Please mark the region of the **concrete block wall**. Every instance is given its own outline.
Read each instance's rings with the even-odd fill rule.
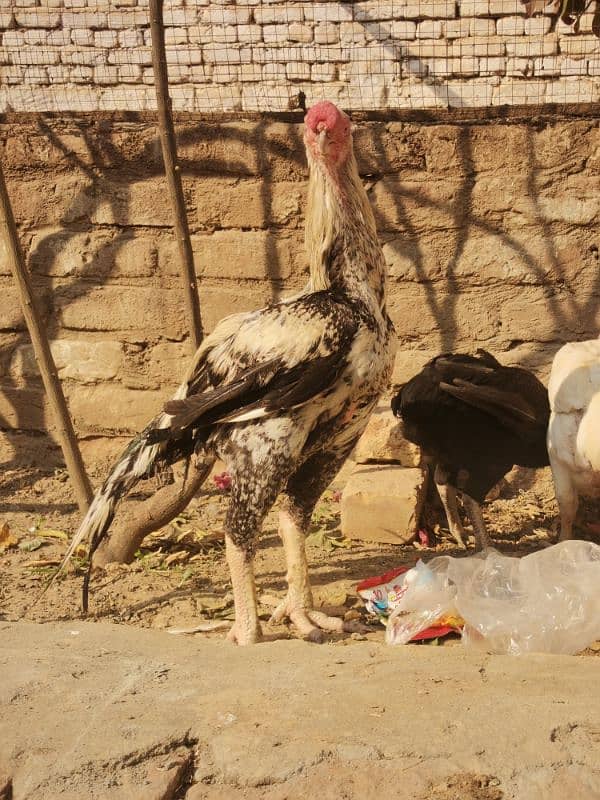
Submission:
[[[389,271],[389,305],[400,344],[394,380],[403,381],[441,350],[487,348],[505,362],[525,364],[545,378],[553,354],[564,341],[598,336],[600,325],[600,133],[595,120],[475,125],[361,122],[355,136],[360,169],[373,202]],[[112,437],[138,430],[171,394],[186,369],[189,352],[168,200],[155,124],[95,115],[84,118],[5,119],[0,125],[0,152],[19,229],[77,431],[84,437]],[[206,330],[228,313],[255,308],[301,287],[307,278],[303,239],[306,169],[299,125],[276,122],[192,122],[176,126]],[[45,430],[51,424],[11,276],[0,257],[0,429]]]
[[[352,109],[418,108],[594,102],[600,98],[600,42],[592,33],[593,10],[583,14],[578,32],[560,22],[554,28],[548,15],[526,19],[520,0],[364,0],[357,2],[282,2],[275,0],[170,0],[165,5],[165,31],[173,107],[189,111],[283,111],[296,107],[301,90],[310,103],[325,97]],[[147,0],[5,0],[0,10],[0,111],[46,111],[153,110],[155,106]]]

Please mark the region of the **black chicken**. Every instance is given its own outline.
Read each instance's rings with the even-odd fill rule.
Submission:
[[[350,119],[330,102],[317,103],[305,117],[305,142],[310,170],[306,234],[311,279],[304,293],[266,308],[225,318],[202,343],[176,396],[123,453],[94,500],[68,550],[67,559],[84,537],[90,537],[92,554],[107,533],[119,500],[143,477],[182,458],[192,458],[207,471],[218,456],[224,461],[231,476],[231,498],[225,526],[227,558],[231,572],[236,618],[230,637],[239,644],[255,643],[261,634],[256,605],[253,569],[253,552],[263,519],[280,493],[284,494],[279,523],[287,560],[288,596],[275,613],[276,620],[288,616],[303,635],[318,639],[318,629],[342,630],[345,623],[313,609],[303,540],[316,502],[355,445],[378,398],[388,384],[394,357],[395,337],[386,309],[385,264],[370,204],[357,172]]]
[[[502,366],[492,355],[483,350],[477,350],[477,357],[463,354],[443,354],[429,361],[419,374],[403,385],[392,401],[392,411],[401,419],[405,438],[419,446],[428,461],[434,464],[434,479],[447,515],[449,528],[458,545],[464,547],[464,532],[457,508],[456,491],[461,491],[464,506],[472,522],[478,547],[488,547],[489,542],[480,506],[489,490],[515,465],[534,468],[546,466],[549,462],[546,444],[546,434],[550,413],[547,389],[535,376],[523,368]]]

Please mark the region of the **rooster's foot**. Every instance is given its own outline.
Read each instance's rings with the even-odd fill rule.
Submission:
[[[239,625],[236,620],[227,634],[227,639],[233,643],[242,646],[256,644],[262,640],[262,631],[260,627],[248,626]]]
[[[355,621],[345,621],[338,617],[330,616],[321,611],[299,605],[292,605],[287,597],[275,610],[271,616],[270,623],[275,624],[282,622],[287,617],[294,625],[303,638],[316,643],[322,643],[325,639],[324,633],[328,632],[335,633],[369,633],[371,629]]]

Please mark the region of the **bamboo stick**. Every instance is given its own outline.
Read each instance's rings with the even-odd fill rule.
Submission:
[[[75,492],[78,505],[82,513],[86,512],[93,495],[91,484],[86,473],[67,405],[59,379],[30,279],[21,249],[3,172],[0,163],[0,241],[4,242],[7,259],[19,291],[23,314],[33,346],[35,355],[55,422],[57,434]]]
[[[152,58],[158,113],[160,137],[165,169],[174,215],[174,227],[179,250],[180,268],[192,352],[196,351],[202,340],[203,333],[197,283],[181,178],[181,171],[177,159],[176,144],[169,93],[163,20],[163,0],[150,0],[150,21],[152,48]]]

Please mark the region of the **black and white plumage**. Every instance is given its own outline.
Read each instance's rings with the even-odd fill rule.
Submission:
[[[230,504],[226,519],[226,551],[232,579],[236,618],[230,637],[241,645],[260,639],[251,559],[262,520],[281,491],[284,495],[279,527],[286,551],[289,592],[274,617],[289,616],[303,634],[314,638],[317,628],[340,630],[344,624],[313,610],[303,541],[314,505],[357,441],[378,398],[388,384],[394,357],[394,331],[385,307],[385,264],[368,198],[358,176],[349,118],[329,102],[315,105],[305,117],[305,141],[310,170],[306,239],[310,268],[310,283],[302,294],[260,310],[224,318],[201,345],[176,396],[129,445],[96,496],[67,553],[67,559],[82,540],[90,538],[92,553],[108,531],[117,503],[139,479],[164,465],[189,457],[208,464],[221,457],[232,478]]]
[[[419,373],[403,386],[392,401],[393,413],[401,419],[405,437],[419,446],[425,455],[435,466],[434,478],[447,514],[450,531],[459,545],[463,547],[463,530],[456,504],[456,490],[460,491],[481,547],[489,544],[479,505],[493,486],[515,465],[535,468],[549,465],[545,439],[549,416],[548,393],[542,383],[531,373],[523,368],[503,366],[489,353],[479,349],[477,356],[458,354],[443,354],[429,361]]]

